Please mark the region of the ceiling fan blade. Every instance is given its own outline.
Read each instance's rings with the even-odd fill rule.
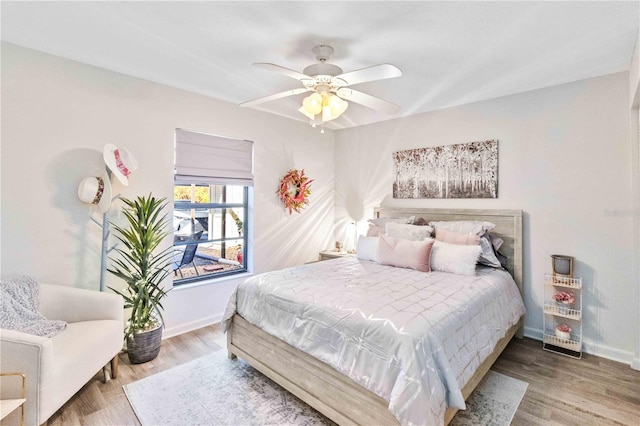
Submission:
[[[341,74],[334,78],[345,81],[346,82],[345,86],[357,84],[372,81],[398,77],[402,75],[402,71],[393,65],[389,64],[382,64]]]
[[[252,107],[263,103],[282,98],[303,93],[310,90],[306,88],[299,88],[295,89],[289,90],[271,95],[253,100],[249,101],[239,104],[239,106],[244,107]]]
[[[401,107],[398,105],[373,96],[348,88],[341,88],[336,91],[336,93],[340,98],[360,104],[375,110],[390,114],[394,114],[400,111]]]
[[[253,65],[257,67],[265,69],[271,71],[277,72],[300,81],[313,80],[313,78],[297,71],[286,68],[275,64],[269,63],[254,63]]]

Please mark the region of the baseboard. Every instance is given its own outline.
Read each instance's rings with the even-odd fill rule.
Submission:
[[[543,339],[543,333],[541,329],[537,329],[526,326],[524,328],[524,333],[525,337],[532,338],[532,339],[542,341]]]
[[[163,339],[172,337],[192,331],[200,328],[218,323],[222,320],[222,314],[218,314],[216,315],[207,317],[194,321],[188,323],[180,324],[176,326],[163,329]]]
[[[633,353],[628,351],[624,351],[604,345],[596,343],[588,339],[583,339],[583,352],[603,358],[629,365],[632,369],[640,370],[640,359],[634,358]],[[543,330],[525,326],[524,332],[525,336],[542,342],[543,336]]]

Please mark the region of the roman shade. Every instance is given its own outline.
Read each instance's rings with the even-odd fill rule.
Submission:
[[[193,182],[226,185],[230,184],[237,185],[252,186],[254,177],[253,172],[253,141],[235,139],[184,130],[176,128],[175,135],[175,180],[178,184],[183,183],[187,184]]]

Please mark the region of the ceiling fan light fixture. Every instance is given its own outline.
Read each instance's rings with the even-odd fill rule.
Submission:
[[[322,111],[323,105],[323,97],[318,93],[314,93],[304,99],[302,108],[310,115],[314,116]]]
[[[313,121],[315,117],[316,116],[310,113],[302,106],[297,110]]]
[[[304,98],[302,106],[297,110],[310,119],[311,124],[315,124],[317,121],[321,123],[333,120],[337,118],[347,110],[348,103],[339,97],[329,92],[316,92]]]
[[[348,106],[348,103],[337,96],[332,94],[327,94],[324,99],[322,111],[322,117],[323,121],[330,121],[339,117],[343,113],[345,112]]]
[[[331,109],[328,107],[324,107],[323,109],[322,116],[322,122],[329,121],[335,118],[331,116]]]

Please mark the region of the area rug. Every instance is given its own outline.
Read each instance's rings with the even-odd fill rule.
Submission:
[[[484,377],[467,402],[467,409],[458,411],[450,425],[451,426],[496,425],[494,426],[510,425],[520,403],[528,387],[528,383],[491,370],[488,374]]]
[[[142,426],[213,425],[245,426],[288,425],[304,426],[335,425],[331,421],[269,379],[240,359],[230,362],[224,349],[124,386],[124,391]],[[509,425],[529,384],[491,371],[476,390],[468,402],[468,410],[459,412],[452,424],[457,426],[474,425]]]

